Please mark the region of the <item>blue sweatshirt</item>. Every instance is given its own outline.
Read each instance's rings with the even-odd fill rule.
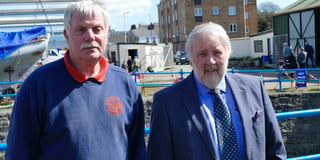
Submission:
[[[102,67],[101,72],[95,77],[91,78],[85,76],[74,68],[70,63],[67,57],[67,52],[65,58],[48,64],[35,71],[26,79],[17,95],[11,118],[7,143],[6,160],[60,160],[64,159],[73,160],[145,160],[144,123],[144,112],[142,98],[134,82],[129,74],[124,70],[118,67],[112,65],[108,65],[106,59],[102,58],[100,62]]]

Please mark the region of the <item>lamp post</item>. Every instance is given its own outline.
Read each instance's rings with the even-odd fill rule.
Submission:
[[[246,6],[248,4],[248,0],[243,0],[243,7],[244,21],[244,36],[247,37],[247,28],[246,30],[247,26],[246,21],[247,21]]]
[[[126,14],[129,14],[131,12],[127,11],[123,13],[124,15],[124,43],[126,43],[127,42],[126,37]]]
[[[154,29],[152,25],[153,25],[151,21],[151,9],[149,9],[149,15],[150,27],[150,31],[151,35],[150,39],[150,43],[153,43],[152,35],[153,29]]]

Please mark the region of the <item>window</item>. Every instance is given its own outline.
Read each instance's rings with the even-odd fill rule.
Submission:
[[[201,5],[201,0],[194,0],[194,4],[196,5],[198,5],[196,4]]]
[[[194,15],[197,16],[202,16],[202,8],[195,8],[194,11]]]
[[[263,52],[263,45],[261,44],[263,44],[262,41],[263,40],[255,40],[254,43],[254,48],[255,52]]]
[[[229,32],[232,33],[237,32],[237,24],[232,23],[234,24],[229,24]]]
[[[146,37],[146,43],[149,43],[150,39],[149,37]]]
[[[219,15],[219,7],[213,7],[212,10],[212,15],[217,16],[215,15]]]
[[[116,62],[116,52],[115,51],[111,51],[111,62]]]
[[[195,17],[195,22],[202,22],[203,20],[201,15],[201,17],[199,16],[197,17]]]
[[[152,43],[156,44],[156,37],[152,37]]]
[[[195,8],[194,11],[195,18],[195,22],[202,22],[202,8]]]
[[[228,15],[231,16],[236,16],[237,15],[236,12],[236,7],[234,6],[229,6],[228,9]]]
[[[178,14],[179,13],[175,12],[175,19],[177,22],[178,18]]]
[[[245,32],[248,33],[249,33],[249,27],[246,26]]]

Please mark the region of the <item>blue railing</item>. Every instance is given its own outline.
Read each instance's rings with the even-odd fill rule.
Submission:
[[[276,113],[276,116],[278,120],[283,119],[295,118],[302,117],[315,116],[320,115],[320,108],[318,109],[313,109],[297,111],[286,112]],[[146,127],[145,130],[145,134],[149,134],[150,132],[150,127]]]
[[[0,143],[0,151],[5,151],[7,147],[7,144],[5,143]]]
[[[311,155],[297,157],[289,158],[286,160],[319,160],[320,158],[320,154],[315,154]]]
[[[315,81],[320,81],[320,79],[307,79],[303,80],[299,79],[283,79],[282,76],[283,74],[287,74],[287,72],[306,71],[320,71],[320,68],[315,68],[295,69],[283,69],[279,67],[278,69],[260,70],[237,70],[233,67],[230,71],[229,69],[228,72],[235,73],[246,73],[263,72],[261,73],[268,72],[272,72],[277,73],[277,78],[273,79],[265,80],[262,75],[261,77],[260,77],[263,82],[264,83],[268,83],[275,82],[279,83],[279,91],[283,91],[283,83],[286,82],[290,82],[297,81],[295,82],[304,81],[312,82]],[[185,75],[187,75],[191,73],[192,72],[184,72],[182,68],[179,72],[137,72],[135,71],[131,73],[135,82],[137,86],[145,87],[156,86],[169,86],[174,84],[174,82],[168,83],[153,83],[139,82],[138,80],[147,75],[171,75],[171,76],[175,75],[179,75],[179,79],[184,79]],[[23,81],[15,81],[13,82],[0,82],[0,85],[7,85],[12,84],[23,83]],[[3,97],[16,96],[16,94],[5,94],[1,95],[0,93],[0,97]]]
[[[296,111],[284,112],[276,113],[276,116],[278,120],[284,119],[295,118],[303,117],[316,116],[320,115],[320,108],[316,109],[312,109],[304,110]]]
[[[233,67],[230,71],[229,69],[228,72],[235,73],[245,73],[264,72],[273,72],[277,74],[276,78],[274,79],[265,80],[261,74],[261,77],[260,77],[264,84],[265,83],[275,82],[279,83],[279,91],[283,91],[283,83],[286,82],[307,82],[320,81],[320,79],[314,78],[316,79],[308,79],[307,74],[305,78],[306,79],[293,79],[295,78],[287,79],[283,79],[282,76],[288,74],[288,72],[311,71],[320,71],[320,68],[314,68],[294,69],[284,69],[279,67],[278,69],[260,70],[237,70]],[[185,72],[181,69],[179,72],[138,72],[134,71],[134,72],[130,74],[133,76],[137,86],[141,86],[145,87],[152,86],[168,86],[174,84],[174,82],[170,83],[150,83],[138,82],[138,78],[139,79],[145,75],[155,75],[159,74],[174,75],[180,75],[180,79],[183,79],[186,74],[190,74],[190,72]]]
[[[12,82],[0,82],[0,85],[8,85],[12,84],[23,83],[23,81],[14,81]]]

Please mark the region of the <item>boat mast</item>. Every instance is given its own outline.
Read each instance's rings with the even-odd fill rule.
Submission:
[[[39,0],[40,4],[46,18],[46,20],[50,28],[51,34],[52,35],[54,35],[54,33],[52,29],[52,27],[48,18],[45,10],[43,4],[41,0]]]

